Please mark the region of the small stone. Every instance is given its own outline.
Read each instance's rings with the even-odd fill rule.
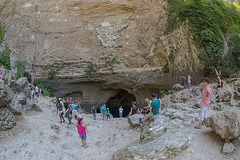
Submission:
[[[231,143],[225,143],[222,149],[222,153],[225,154],[230,154],[237,148]]]
[[[54,124],[52,124],[51,127],[53,129],[59,130],[59,126]]]

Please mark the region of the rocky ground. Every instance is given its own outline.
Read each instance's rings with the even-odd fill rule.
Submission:
[[[82,159],[86,160],[135,159],[150,159],[193,160],[207,159],[226,160],[238,160],[240,156],[240,143],[239,134],[240,136],[239,99],[239,78],[226,81],[223,91],[223,102],[219,103],[214,102],[216,94],[214,84],[210,84],[213,89],[212,99],[208,114],[209,121],[206,125],[211,126],[214,130],[204,125],[200,130],[193,127],[198,124],[201,104],[201,94],[202,84],[192,87],[189,91],[188,89],[176,91],[174,93],[163,98],[163,109],[155,120],[148,126],[140,126],[138,120],[141,115],[135,115],[128,118],[116,118],[109,121],[103,121],[98,113],[96,122],[91,115],[83,114],[84,120],[88,127],[87,136],[88,149],[83,148],[75,126],[76,120],[73,125],[68,125],[67,122],[61,124],[55,109],[52,105],[49,98],[40,97],[36,105],[31,110],[27,109],[22,111],[20,115],[13,116],[7,115],[13,119],[8,124],[17,122],[14,128],[4,131],[0,131],[0,159],[18,159],[22,160],[29,159],[50,159],[69,160]],[[225,143],[225,139],[229,139],[232,144]],[[223,128],[217,127],[218,123],[222,124]],[[234,140],[230,140],[233,137],[238,137]],[[5,116],[8,110],[4,110]],[[28,99],[26,104],[31,103]],[[131,122],[131,118],[136,119]],[[214,125],[213,121],[217,122]]]
[[[87,134],[87,142],[90,147],[86,149],[81,146],[81,142],[77,132],[75,121],[73,125],[68,125],[67,122],[60,124],[59,118],[56,114],[55,108],[49,106],[49,99],[41,97],[38,102],[38,103],[42,109],[42,112],[31,111],[27,113],[24,113],[20,116],[16,116],[17,120],[16,126],[10,130],[0,132],[0,159],[20,159],[24,160],[29,159],[56,159],[63,160],[67,159],[70,160],[81,159],[92,160],[96,159],[103,160],[112,159],[112,154],[120,148],[124,147],[128,144],[139,138],[140,133],[130,128],[126,118],[119,119],[111,119],[111,121],[102,121],[100,115],[96,115],[98,120],[94,121],[91,115],[83,115],[84,121],[87,125],[88,129]]]

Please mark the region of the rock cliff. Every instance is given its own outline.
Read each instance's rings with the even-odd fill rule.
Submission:
[[[6,34],[5,39],[12,51],[11,56],[11,64],[13,69],[16,61],[23,60],[27,61],[27,70],[33,74],[33,66],[36,66],[36,76],[42,77],[47,75],[50,69],[58,70],[58,78],[66,78],[61,81],[61,85],[66,86],[72,78],[78,79],[73,83],[78,83],[82,86],[88,81],[96,83],[104,90],[109,89],[125,90],[136,97],[137,101],[152,91],[170,87],[178,81],[180,74],[191,74],[195,83],[198,82],[197,78],[202,74],[203,66],[197,57],[198,50],[190,36],[187,24],[184,23],[171,33],[165,33],[168,13],[166,9],[168,5],[166,0],[71,0],[67,1],[63,0],[5,0],[1,2],[0,15],[2,25],[5,26]],[[83,72],[91,62],[96,64],[97,73],[92,77],[87,79]],[[54,90],[54,94],[58,96],[63,96],[82,91],[77,91],[76,89],[59,94],[58,90]],[[168,73],[164,73],[164,66],[171,71]]]

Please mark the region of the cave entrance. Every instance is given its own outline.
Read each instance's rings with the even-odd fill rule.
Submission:
[[[123,117],[125,117],[129,114],[131,106],[132,101],[136,101],[136,99],[133,95],[128,92],[124,90],[120,90],[115,96],[110,98],[107,102],[106,105],[107,108],[109,108],[110,112],[113,116],[114,118],[119,117],[119,107],[122,106],[124,111],[123,113]]]

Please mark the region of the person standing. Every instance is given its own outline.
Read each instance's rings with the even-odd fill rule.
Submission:
[[[119,109],[119,114],[120,118],[122,118],[123,112],[124,111],[121,105]]]
[[[57,105],[56,103],[57,110],[57,115],[59,110],[60,123],[65,122],[65,120],[63,116],[63,107],[59,100],[57,100]],[[63,118],[63,122],[62,120]]]
[[[91,115],[92,113],[95,121],[96,119],[96,108],[93,106],[91,109]]]
[[[38,87],[36,85],[35,89],[35,93],[37,98],[39,98]]]
[[[75,118],[76,119],[77,119],[78,113],[76,107],[76,106],[71,100],[70,103],[72,108],[72,112]]]
[[[110,111],[108,107],[106,113],[107,119],[110,119]]]
[[[205,88],[202,94],[202,102],[203,104],[201,110],[201,115],[199,125],[195,126],[196,129],[201,129],[201,125],[204,124],[204,121],[207,117],[207,111],[210,104],[210,95],[212,92],[212,90],[210,86],[209,85],[210,79],[207,77],[205,77],[204,80],[204,84]]]
[[[76,125],[77,129],[78,129],[78,133],[81,139],[82,145],[82,147],[87,148],[88,148],[88,145],[86,143],[86,136],[87,138],[86,133],[87,128],[85,123],[81,122],[83,121],[83,116],[82,115],[78,115],[77,117],[77,121],[78,121]]]
[[[192,79],[190,75],[188,75],[188,89],[190,89],[191,85]]]
[[[182,75],[180,79],[181,83],[182,81],[182,86],[185,86],[186,77]]]
[[[215,102],[220,102],[221,93],[222,87],[221,89],[222,85],[222,81],[219,75],[218,76],[217,90],[217,99],[219,99]]]
[[[102,119],[105,120],[106,120],[106,105],[104,105],[101,107],[102,115]]]
[[[130,112],[130,116],[131,115],[138,113],[139,113],[139,109],[136,105],[136,101],[134,101],[133,100],[132,105]]]

